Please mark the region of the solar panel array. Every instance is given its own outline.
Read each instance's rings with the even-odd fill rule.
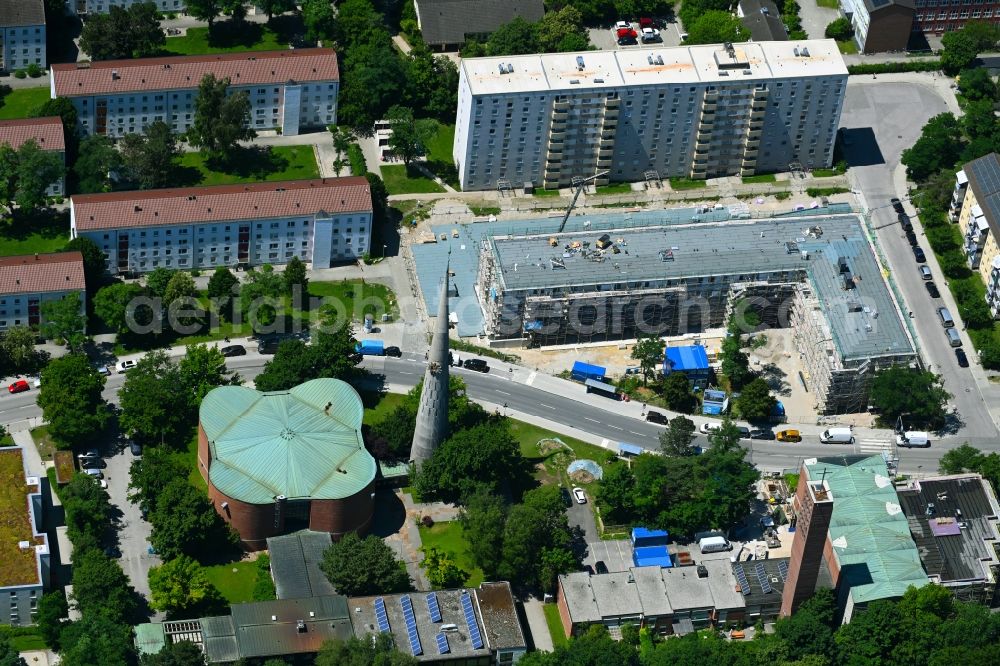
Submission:
[[[464,592],[461,596],[461,601],[465,618],[469,629],[470,640],[474,649],[481,649],[483,646],[482,636],[477,622],[470,595]]]
[[[374,602],[375,612],[378,627],[380,632],[387,633],[390,631],[390,627],[385,606],[384,599],[381,597],[377,597]]]
[[[438,633],[436,636],[437,647],[440,654],[446,654],[450,653],[450,646],[447,637],[444,633]]]
[[[413,656],[420,656],[423,652],[418,633],[411,600],[409,595],[403,595],[400,600],[406,626],[409,644]]]
[[[773,591],[763,563],[757,563],[755,567],[756,576],[764,594],[769,593]]]
[[[431,621],[437,623],[442,621],[440,608],[437,597],[435,592],[431,592],[426,595],[426,600]]]
[[[783,560],[778,563],[778,568],[782,581],[787,581],[789,565],[788,561]]]
[[[740,586],[742,594],[747,595],[751,594],[751,588],[743,567],[738,564],[734,567],[735,571],[735,575]]]

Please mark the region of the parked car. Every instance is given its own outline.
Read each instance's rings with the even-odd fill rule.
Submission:
[[[751,437],[751,429],[745,426],[736,426],[738,432],[741,439],[746,439]]]
[[[271,355],[275,354],[279,345],[280,341],[278,338],[266,338],[258,341],[258,353],[265,355]]]
[[[83,471],[87,475],[99,480],[104,478],[103,474],[101,470],[97,468],[84,468]]]
[[[139,458],[142,454],[142,446],[138,443],[133,440],[129,440],[129,448],[132,455]]]
[[[654,423],[662,425],[668,425],[669,419],[663,414],[654,410],[649,410],[646,414],[645,420],[648,422]]]
[[[800,432],[794,429],[786,429],[778,432],[776,436],[777,441],[786,442],[801,442],[802,438]]]
[[[489,371],[489,366],[483,359],[466,359],[463,364],[465,368],[475,371],[485,373]]]
[[[905,230],[905,235],[910,246],[912,247],[918,245],[918,240],[915,234],[912,229]]]
[[[116,370],[118,374],[123,374],[129,370],[134,368],[138,365],[136,360],[126,360],[119,362],[116,366]]]
[[[110,376],[112,373],[111,369],[105,364],[100,363],[93,366],[100,375],[105,376]]]
[[[628,22],[620,20],[616,22],[614,27],[616,31],[623,29],[631,29],[631,24]]]
[[[925,286],[930,297],[935,298],[940,298],[940,293],[934,282],[930,281],[925,283]]]
[[[707,422],[700,425],[699,431],[703,434],[709,434],[718,430],[721,429],[721,424],[714,422]]]
[[[585,504],[587,501],[586,495],[583,489],[578,487],[573,487],[573,494],[578,504]]]
[[[232,345],[221,348],[221,352],[224,357],[233,357],[246,355],[246,350],[244,346],[240,345]]]
[[[396,357],[401,357],[402,355],[401,349],[397,346],[389,346],[384,349],[385,356]]]
[[[640,36],[643,43],[652,43],[661,42],[662,40],[659,30],[649,27],[645,27],[641,29],[641,34]]]
[[[753,428],[750,433],[750,439],[767,440],[775,440],[776,436],[772,430],[767,428]]]
[[[100,458],[82,458],[80,462],[81,469],[87,470],[90,469],[102,469],[107,466],[106,462]]]
[[[918,269],[922,279],[927,281],[932,280],[933,276],[931,270],[925,263],[924,265],[920,265]]]
[[[963,368],[969,367],[969,362],[966,354],[963,349],[959,348],[955,348],[955,355],[959,366]]]
[[[608,574],[609,571],[604,561],[595,561],[595,569],[597,574]]]
[[[907,231],[912,231],[912,223],[908,215],[902,212],[898,212],[897,218],[902,228]]]
[[[81,460],[89,458],[99,458],[101,457],[99,453],[96,449],[90,449],[84,453],[78,454],[77,458]]]
[[[918,246],[915,246],[912,248],[915,259],[919,263],[926,263],[926,257],[923,249]]]
[[[895,197],[889,200],[895,212],[900,213],[904,213],[905,211],[903,205],[899,199]]]

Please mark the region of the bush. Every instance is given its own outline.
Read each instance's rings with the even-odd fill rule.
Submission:
[[[828,24],[825,30],[825,37],[839,41],[843,41],[849,39],[853,36],[854,32],[852,24],[848,19],[841,17]]]
[[[421,520],[422,525],[426,528],[431,528],[434,524],[433,518],[429,515],[424,515]]]
[[[364,175],[368,170],[367,164],[362,150],[358,144],[352,143],[349,147],[347,153],[352,175]]]
[[[915,61],[899,61],[883,63],[878,63],[851,65],[848,66],[849,75],[856,75],[890,73],[920,72],[937,71],[941,69],[941,60],[917,60]]]
[[[21,79],[25,79],[27,75],[25,71],[23,70],[16,70],[14,74],[15,78]]]
[[[808,196],[813,197],[827,196],[837,194],[850,192],[850,188],[838,187],[834,187],[822,188],[813,187],[807,188],[806,192]]]
[[[26,74],[32,78],[38,78],[45,72],[39,65],[35,63],[30,63],[26,69]]]

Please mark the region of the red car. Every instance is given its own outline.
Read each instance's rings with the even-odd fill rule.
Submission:
[[[11,394],[18,393],[29,390],[29,383],[25,380],[19,380],[9,385],[8,389]]]

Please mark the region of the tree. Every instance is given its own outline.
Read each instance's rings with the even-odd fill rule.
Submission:
[[[144,450],[142,457],[134,460],[130,467],[129,500],[138,503],[141,509],[148,514],[153,512],[163,492],[170,483],[180,478],[186,478],[190,470],[177,456],[165,448],[157,447],[150,447]]]
[[[180,308],[186,309],[190,306],[195,305],[198,291],[193,278],[189,273],[182,271],[176,271],[171,277],[164,291],[163,302],[168,309],[172,320],[176,313],[180,325],[187,326],[197,319],[191,316],[179,316]]]
[[[26,326],[14,326],[0,333],[0,361],[7,374],[23,374],[36,371],[39,366],[47,359],[48,354],[35,350],[35,333]]]
[[[179,388],[183,385],[179,368],[169,360],[164,350],[156,350],[148,353],[138,361],[136,366],[127,373],[124,384],[119,392],[120,407],[119,428],[144,444],[160,444],[167,443],[182,446],[191,427],[192,400],[188,392]]]
[[[433,137],[437,125],[436,121],[415,120],[410,109],[399,106],[393,106],[387,113],[387,119],[393,132],[389,138],[389,147],[395,155],[402,159],[405,165],[409,165],[412,161],[426,153],[426,145]]]
[[[276,320],[277,308],[280,304],[280,299],[285,293],[284,281],[280,274],[276,273],[271,265],[265,265],[259,270],[250,270],[246,275],[246,279],[240,290],[240,303],[241,313],[245,321],[249,321],[255,330],[272,325]]]
[[[998,87],[988,69],[983,67],[963,70],[958,78],[960,79],[959,90],[962,97],[968,101],[986,100],[995,101],[998,96]]]
[[[85,617],[99,615],[117,623],[131,622],[136,620],[139,607],[137,594],[117,562],[109,558],[96,548],[89,548],[81,552],[74,552],[72,578],[73,590],[72,597],[76,606]]]
[[[238,383],[239,376],[229,377],[222,352],[216,347],[203,344],[187,345],[185,356],[180,360],[178,368],[180,377],[181,385],[190,398],[190,408],[192,413],[197,409],[205,395],[216,387]]]
[[[377,594],[388,594],[409,591],[411,587],[409,576],[401,567],[392,550],[378,536],[370,535],[363,539],[353,532],[347,534],[339,541],[334,543],[324,552],[320,567],[338,593],[347,596],[365,596]]]
[[[67,622],[68,610],[68,604],[63,589],[57,587],[51,591],[46,593],[38,600],[36,621],[38,628],[46,645],[55,650],[59,650],[61,632]],[[0,657],[0,664],[4,663]]]
[[[64,666],[116,666],[135,662],[133,630],[129,625],[115,621],[102,615],[86,614],[81,620],[67,625],[61,635],[62,650],[60,663]]]
[[[232,305],[234,296],[239,280],[227,267],[219,266],[214,272],[208,282],[207,293],[212,302],[218,310],[221,317],[232,320]]]
[[[539,22],[535,24],[535,34],[538,46],[540,52],[561,52],[585,50],[589,47],[589,40],[582,14],[574,5],[567,4],[562,9],[545,13]]]
[[[233,549],[238,538],[217,514],[210,500],[200,491],[189,483],[185,475],[168,483],[157,500],[155,508],[149,515],[152,526],[150,541],[163,560],[173,559],[187,554],[196,559],[208,556],[218,557],[220,553]]]
[[[234,23],[240,23],[245,20],[247,13],[247,0],[221,0],[221,9],[224,14],[232,18]]]
[[[827,25],[825,31],[825,37],[839,41],[844,41],[853,38],[854,30],[850,20],[844,17],[839,17]]]
[[[525,492],[522,503],[511,507],[505,524],[501,551],[502,559],[499,574],[520,588],[538,588],[550,590],[554,577],[550,578],[556,569],[563,568],[570,558],[560,554],[550,553],[546,555],[547,550],[565,550],[573,557],[571,550],[572,536],[569,530],[560,489],[553,485],[547,485]],[[572,569],[579,565],[574,559]]]
[[[939,459],[939,471],[943,474],[950,475],[973,471],[977,471],[981,462],[982,456],[981,452],[967,443],[964,443],[957,448],[948,451]]]
[[[941,66],[944,72],[949,75],[954,75],[967,68],[974,62],[978,54],[994,47],[1000,38],[1000,30],[991,24],[980,21],[967,21],[961,29],[946,33],[942,38]]]
[[[266,14],[268,22],[272,20],[274,16],[295,10],[295,4],[294,0],[255,0],[255,5]]]
[[[107,257],[95,242],[86,236],[78,236],[69,241],[63,249],[64,253],[74,251],[82,253],[84,274],[88,293],[94,293],[104,280],[107,267]]]
[[[672,372],[663,379],[661,395],[669,410],[684,413],[691,413],[696,403],[695,398],[691,391],[690,383],[686,375],[682,372]]]
[[[360,135],[369,135],[373,124],[384,117],[388,109],[398,102],[400,91],[406,89],[406,71],[392,44],[390,36],[382,29],[375,41],[358,43],[345,52],[343,64],[342,85],[338,94],[338,118],[340,122],[353,128]],[[342,29],[346,2],[340,6],[338,24]]]
[[[301,5],[302,20],[306,29],[306,39],[313,42],[331,39],[334,31],[335,20],[333,11],[330,3],[323,0],[302,0]]]
[[[303,296],[308,295],[308,281],[306,267],[304,263],[297,256],[293,256],[286,265],[283,275],[283,279],[285,284],[286,293],[293,294],[294,288],[298,286]]]
[[[423,547],[425,556],[422,565],[432,586],[436,589],[452,589],[462,586],[467,578],[466,572],[456,564],[453,553],[447,553],[434,546]]]
[[[626,642],[613,640],[604,626],[590,626],[583,634],[555,647],[555,652],[548,653],[537,651],[526,654],[519,662],[519,666],[559,666],[571,664],[575,666],[600,666],[613,664],[617,666],[639,666],[640,662],[639,655],[635,649]],[[695,661],[672,660],[663,663],[683,664],[702,663],[725,663],[721,661],[716,662],[709,660]],[[675,643],[682,639],[672,639],[663,643]],[[699,634],[699,641],[704,636]]]
[[[67,97],[55,97],[45,101],[33,112],[32,117],[38,118],[58,116],[62,120],[65,142],[66,164],[73,164],[77,158],[77,151],[79,140],[79,136],[77,124],[77,111],[72,102]]]
[[[751,422],[767,420],[774,411],[778,401],[771,395],[770,388],[763,378],[759,377],[754,379],[742,388],[740,396],[736,400],[736,407],[741,417]]]
[[[737,391],[753,379],[753,374],[749,368],[749,358],[742,350],[742,337],[738,332],[730,330],[721,346],[721,371],[728,379],[733,390]]]
[[[194,121],[187,133],[189,142],[202,148],[212,158],[223,161],[231,159],[234,155],[239,141],[250,141],[258,135],[250,125],[250,102],[247,92],[242,90],[227,94],[230,83],[230,78],[216,79],[212,73],[204,75],[199,85],[195,101]]]
[[[27,666],[25,661],[21,658],[17,649],[12,644],[6,634],[0,634],[0,666]]]
[[[129,330],[127,313],[131,304],[145,293],[142,287],[134,283],[127,283],[117,282],[108,286],[103,287],[98,290],[93,300],[94,314],[110,328],[119,334],[126,334]]]
[[[280,343],[274,357],[266,363],[263,370],[255,379],[255,386],[262,391],[286,390],[311,379],[322,378],[349,379],[358,375],[357,358],[354,351],[356,343],[348,326],[344,326],[331,333],[315,333],[313,345],[306,345],[300,340],[285,340]]]
[[[181,619],[220,614],[225,609],[226,603],[219,591],[208,578],[203,568],[193,559],[183,555],[149,570],[150,604],[155,610],[167,612],[169,619]]]
[[[608,519],[616,521],[627,521],[633,517],[635,508],[633,498],[635,490],[635,479],[629,467],[625,464],[615,463],[605,468],[603,476],[598,486],[597,496],[602,506],[606,508]]]
[[[417,666],[418,662],[416,658],[396,650],[392,635],[387,633],[376,633],[363,639],[352,635],[348,640],[334,639],[324,642],[315,658],[315,666]]]
[[[16,188],[14,192],[14,198],[20,210],[29,213],[45,205],[47,189],[50,185],[64,176],[64,168],[62,158],[55,151],[43,151],[34,139],[28,139],[17,151]]]
[[[144,134],[132,133],[126,134],[120,141],[120,146],[124,171],[128,178],[138,184],[139,189],[152,189],[168,187],[173,183],[173,176],[179,151],[174,134],[169,126],[162,121],[155,121],[146,127]]]
[[[118,173],[122,167],[122,158],[111,139],[105,135],[93,134],[82,140],[79,147],[79,155],[73,168],[77,176],[78,188],[83,193],[109,192],[112,188],[112,174]]]
[[[902,366],[893,366],[877,372],[870,390],[870,401],[879,411],[881,420],[887,424],[893,424],[902,416],[908,427],[912,425],[924,425],[930,428],[937,428],[945,423],[945,406],[951,396],[943,387],[940,377],[931,372],[913,369]]]
[[[215,19],[219,17],[222,13],[222,5],[221,0],[186,0],[185,5],[187,13],[195,19],[207,21],[210,33],[213,27]]]
[[[405,105],[414,110],[414,115],[420,117],[433,118],[445,123],[453,122],[457,100],[457,90],[458,72],[456,64],[446,56],[436,56],[424,43],[419,43],[411,50],[406,72],[407,88]]]
[[[830,589],[818,588],[813,596],[803,602],[796,612],[790,616],[778,619],[775,627],[776,633],[788,646],[791,652],[790,656],[800,658],[810,654],[821,655],[834,654],[833,633],[836,610],[836,600]]]
[[[167,641],[162,649],[156,654],[143,654],[140,661],[141,666],[203,666],[207,664],[205,654],[201,648],[193,642],[185,640],[174,642]]]
[[[13,204],[17,190],[18,182],[18,156],[16,151],[9,146],[6,142],[0,145],[0,204],[9,211],[13,212]]]
[[[688,28],[688,36],[684,44],[715,44],[725,42],[745,42],[749,37],[749,30],[744,27],[740,19],[725,11],[711,10],[703,13],[691,24],[684,23]]]
[[[671,420],[665,430],[660,434],[659,439],[662,452],[668,456],[682,456],[689,455],[694,452],[691,445],[696,429],[694,422],[681,415]]]
[[[166,44],[166,38],[160,24],[160,13],[155,4],[151,2],[132,4],[127,9],[119,6],[112,5],[107,14],[93,13],[84,24],[80,38],[80,48],[94,60],[141,58],[153,56]]]
[[[371,447],[373,455],[380,459],[408,460],[415,429],[416,409],[411,405],[399,405],[380,420],[372,425],[369,436],[366,440]],[[385,444],[383,455],[375,455],[377,443]]]
[[[68,448],[88,441],[104,429],[109,419],[107,405],[102,396],[105,379],[90,364],[86,356],[74,353],[51,361],[41,374],[42,385],[39,391],[38,402],[43,412],[43,417],[49,424],[49,432],[58,443]]]
[[[67,485],[62,488],[60,496],[63,502],[68,537],[73,544],[75,553],[83,553],[89,548],[100,548],[113,518],[113,511],[107,493],[91,478],[83,474],[76,474]]]
[[[145,276],[146,287],[150,296],[166,301],[167,289],[171,280],[177,271],[165,267],[159,266]]]
[[[657,336],[640,336],[633,348],[631,352],[631,358],[639,361],[643,376],[643,384],[645,385],[650,375],[654,374],[664,361],[664,356],[665,342]]]
[[[960,157],[963,143],[960,122],[950,113],[943,113],[931,118],[923,127],[920,138],[910,148],[903,150],[900,162],[907,166],[907,175],[915,181],[922,182],[941,169],[953,167]]]
[[[86,338],[85,332],[86,321],[79,293],[74,292],[65,295],[59,299],[42,301],[40,308],[42,322],[39,328],[42,335],[48,340],[65,340],[72,351],[79,351]]]
[[[500,550],[507,513],[507,508],[502,498],[483,488],[463,499],[465,506],[460,509],[459,518],[472,560],[482,569],[487,579],[493,579],[497,576],[502,560]]]
[[[487,56],[501,56],[537,53],[539,49],[534,27],[535,26],[522,17],[518,16],[508,23],[501,26],[491,34],[487,43]]]

